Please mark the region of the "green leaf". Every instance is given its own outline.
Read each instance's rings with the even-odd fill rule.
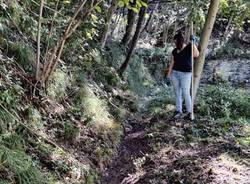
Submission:
[[[86,33],[87,38],[92,39],[92,34],[89,32]]]
[[[143,2],[144,1],[141,1],[141,5],[145,7],[148,7],[147,3]]]
[[[98,13],[101,13],[102,11],[100,6],[96,6],[95,8]]]
[[[142,6],[142,1],[136,1],[137,6],[140,7]]]
[[[96,22],[98,18],[97,17],[96,15],[92,14],[91,15],[92,20]]]
[[[71,3],[70,0],[64,0],[64,2],[63,0],[64,4],[70,4]]]
[[[118,7],[122,8],[123,6],[124,8],[125,4],[123,1],[119,1],[118,3]]]
[[[131,8],[135,13],[139,13],[139,9],[134,7]]]

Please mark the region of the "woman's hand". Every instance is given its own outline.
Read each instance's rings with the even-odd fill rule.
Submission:
[[[168,69],[166,70],[167,76],[168,77],[172,76],[171,75],[174,64],[174,59],[172,55],[171,60],[171,62]]]
[[[169,70],[168,70],[167,76],[169,79],[171,75],[171,71]]]
[[[190,40],[193,44],[192,43],[193,47],[192,50],[193,48],[193,57],[196,58],[199,56],[199,51],[196,46],[197,41],[198,43],[198,38],[196,36],[192,35],[190,36]]]

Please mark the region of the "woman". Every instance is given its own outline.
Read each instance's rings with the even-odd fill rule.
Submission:
[[[192,113],[192,108],[190,90],[192,74],[192,63],[191,56],[192,58],[191,47],[192,43],[186,44],[184,42],[184,38],[182,34],[183,33],[179,33],[174,36],[175,45],[176,47],[172,52],[172,56],[170,65],[167,73],[168,77],[170,77],[174,87],[176,98],[176,111],[174,115],[174,118],[181,118],[183,113],[182,108],[182,94],[183,94],[185,101],[186,108],[187,114],[183,117],[186,119],[193,120]],[[193,43],[193,57],[197,57],[199,56],[199,52],[196,46]]]

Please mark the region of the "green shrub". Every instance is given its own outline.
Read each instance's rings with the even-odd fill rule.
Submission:
[[[56,133],[58,138],[62,139],[67,142],[69,143],[73,143],[76,138],[77,137],[79,132],[79,128],[75,126],[72,122],[67,122],[67,121],[63,123],[62,127],[58,128],[57,132]]]
[[[60,100],[66,95],[66,91],[67,87],[69,87],[71,83],[69,82],[71,82],[68,75],[67,74],[63,69],[57,69],[52,75],[52,76],[48,83],[47,90],[48,96],[49,96],[56,100]]]
[[[250,54],[249,49],[243,47],[238,41],[234,40],[229,40],[228,42],[224,44],[224,45],[213,52],[211,54],[209,57],[211,59],[216,59],[231,58],[229,59],[243,58],[250,59]]]
[[[6,169],[10,171],[10,172],[14,174],[15,183],[20,184],[35,184],[39,183],[44,184],[46,183],[46,180],[38,168],[35,167],[35,164],[31,159],[22,149],[20,145],[21,140],[20,137],[14,134],[13,135],[9,134],[10,135],[3,135],[1,136],[0,147],[0,166],[1,164],[0,170],[2,169]],[[9,172],[10,176],[12,175]]]
[[[69,122],[65,122],[64,125],[64,139],[70,142],[73,142],[76,138],[79,132],[79,129],[73,124]]]
[[[173,88],[172,86],[163,86],[163,87],[155,89],[155,90],[151,95],[152,97],[146,107],[149,111],[155,113],[157,111],[161,111],[165,108],[166,104],[175,104],[175,97],[174,93]]]
[[[231,87],[226,85],[220,85],[214,86],[210,85],[206,85],[206,86],[201,87],[198,97],[196,108],[199,115],[206,116],[210,116],[216,119],[217,118],[225,118],[230,119],[247,118],[247,120],[250,116],[250,97],[249,93],[246,89],[236,88]]]
[[[42,119],[40,112],[36,109],[34,107],[30,106],[27,110],[28,114],[28,121],[29,125],[36,130],[41,130],[43,128],[43,124]]]
[[[14,57],[18,64],[19,63],[26,71],[33,72],[34,72],[35,60],[35,53],[32,47],[29,45],[23,42],[9,42],[9,44],[7,50],[7,54],[11,57],[15,56]]]

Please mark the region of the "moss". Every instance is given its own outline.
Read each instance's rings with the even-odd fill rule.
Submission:
[[[66,91],[67,87],[69,87],[71,82],[70,81],[69,77],[66,72],[62,69],[57,69],[53,74],[49,82],[48,83],[47,90],[48,96],[56,100],[60,100],[61,99],[66,95]]]
[[[86,184],[96,184],[96,183],[99,179],[99,172],[96,170],[92,170],[86,177]]]
[[[29,125],[32,125],[30,126],[34,128],[33,129],[37,130],[41,130],[43,129],[43,125],[42,118],[39,111],[36,109],[30,106],[27,110],[28,115],[27,119],[28,117],[28,121]]]

